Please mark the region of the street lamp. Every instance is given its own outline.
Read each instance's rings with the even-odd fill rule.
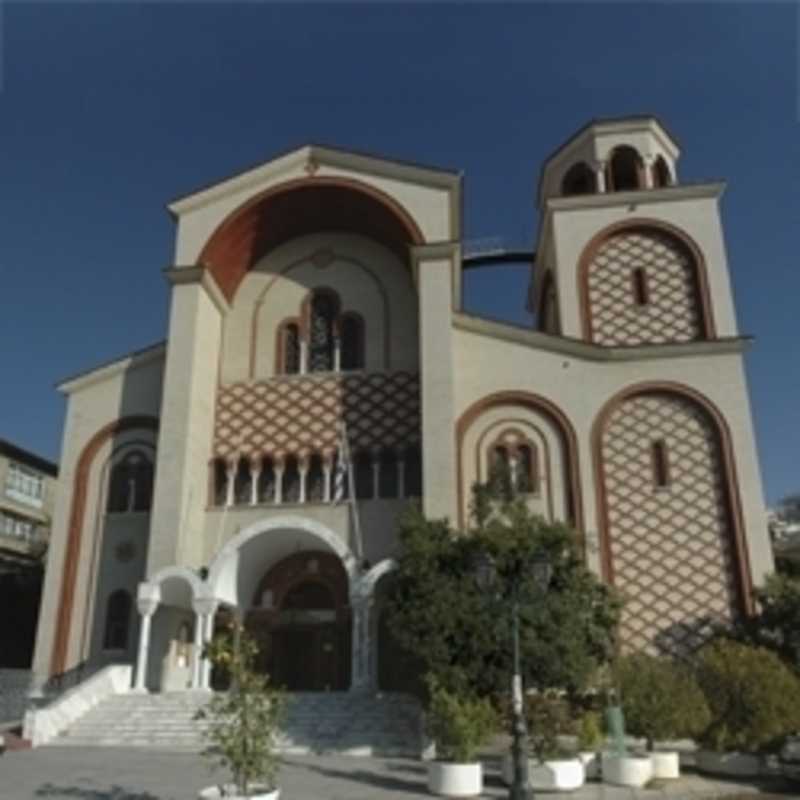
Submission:
[[[545,593],[552,577],[552,566],[546,554],[540,551],[528,559],[515,559],[506,577],[508,584],[508,595],[511,599],[513,667],[513,673],[511,686],[512,704],[512,745],[513,779],[509,793],[509,800],[532,800],[533,795],[529,781],[529,766],[527,750],[527,728],[525,720],[523,701],[523,689],[519,637],[519,599],[521,583],[526,574],[530,575],[538,592]],[[482,550],[475,559],[474,570],[476,582],[483,591],[491,589],[497,579],[497,570],[491,555]]]

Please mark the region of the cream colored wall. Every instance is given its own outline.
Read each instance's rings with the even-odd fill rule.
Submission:
[[[582,206],[553,210],[545,222],[542,239],[553,239],[558,261],[556,273],[563,336],[582,338],[582,329],[578,288],[578,264],[584,249],[595,235],[610,225],[628,220],[652,219],[669,223],[683,231],[697,244],[705,258],[708,283],[717,335],[721,337],[738,335],[738,330],[733,302],[724,242],[716,197],[689,198],[676,195],[674,201],[661,199],[655,202],[644,191],[636,206],[622,205],[586,207]]]
[[[163,567],[178,563],[196,566],[202,565],[203,545],[195,533],[203,527],[203,511],[208,485],[208,464],[210,459],[219,361],[222,321],[220,312],[203,286],[197,282],[173,286],[159,439],[152,526],[147,568],[149,576]]]
[[[418,368],[417,299],[409,269],[391,252],[374,241],[358,236],[332,233],[311,235],[292,240],[264,257],[246,276],[238,289],[224,324],[221,376],[223,383],[269,378],[274,375],[276,344],[279,325],[288,317],[299,316],[304,299],[313,288],[332,288],[341,298],[341,311],[356,311],[363,317],[365,325],[366,369],[372,371],[406,370],[415,372]],[[320,267],[315,262],[315,255],[322,257]]]
[[[228,190],[215,193],[180,213],[175,246],[175,265],[187,265],[196,263],[204,245],[213,232],[232,212],[255,196],[289,181],[307,178],[307,160],[292,154],[251,173],[240,181],[231,181]],[[457,237],[459,221],[453,212],[459,205],[452,200],[453,187],[444,185],[446,180],[453,181],[455,176],[441,176],[441,186],[426,186],[401,176],[402,167],[395,170],[397,177],[373,174],[357,166],[349,168],[330,164],[323,158],[318,158],[315,178],[341,178],[358,181],[391,197],[403,207],[414,220],[427,242],[446,241]],[[356,158],[352,162],[359,165],[360,159]]]
[[[134,361],[126,366],[108,368],[73,382],[69,390],[60,459],[60,479],[57,485],[52,531],[38,624],[33,669],[37,679],[46,678],[49,673],[67,541],[69,522],[75,488],[76,472],[81,453],[95,434],[107,425],[123,417],[141,415],[158,418],[160,411],[163,365],[163,352],[158,351],[152,356]],[[91,544],[96,539],[101,511],[101,473],[114,445],[149,434],[133,430],[108,440],[93,459],[88,484],[88,493],[83,520],[74,606],[68,648],[68,667],[80,661],[91,586],[90,581],[93,551]]]
[[[579,469],[583,495],[583,506],[590,565],[599,572],[598,526],[591,445],[592,425],[606,402],[626,387],[643,382],[673,382],[694,388],[711,401],[721,412],[729,425],[739,482],[751,569],[756,584],[774,567],[765,522],[765,509],[742,360],[738,354],[659,359],[612,363],[589,362],[556,352],[546,352],[500,340],[491,336],[454,328],[455,412],[456,421],[474,403],[495,392],[512,390],[530,392],[549,400],[563,410],[575,429],[579,451]],[[468,496],[469,485],[463,485],[464,498]]]

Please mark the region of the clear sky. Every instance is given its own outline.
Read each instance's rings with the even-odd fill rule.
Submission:
[[[722,209],[741,329],[756,336],[747,369],[768,500],[800,488],[800,266],[797,254],[800,174],[798,108],[798,16],[796,4],[691,3],[365,4],[37,3],[0,5],[0,329],[3,345],[0,435],[55,459],[59,453],[64,404],[53,385],[62,378],[165,337],[168,293],[161,271],[172,260],[172,225],[164,206],[170,199],[304,143],[317,142],[462,170],[465,174],[465,228],[467,238],[502,235],[509,243],[532,247],[537,227],[533,190],[543,158],[590,118],[652,112],[662,119],[684,148],[679,170],[682,181],[724,178],[729,182]],[[523,322],[524,274],[509,268],[470,279],[466,302],[474,312]]]

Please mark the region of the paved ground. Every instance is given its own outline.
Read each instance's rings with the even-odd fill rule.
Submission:
[[[199,756],[138,750],[45,748],[29,751],[10,752],[0,757],[0,800],[194,800],[199,789],[214,782],[208,766]],[[409,759],[376,759],[333,756],[329,757],[286,757],[281,772],[282,800],[417,800],[430,797],[425,788],[425,765]],[[760,788],[749,785],[737,785],[689,775],[658,789],[636,791],[591,784],[572,794],[573,800],[652,800],[721,797],[742,793],[757,794]],[[496,771],[489,767],[484,798],[506,798],[508,791],[499,781]],[[800,791],[785,788],[785,798],[800,797]]]

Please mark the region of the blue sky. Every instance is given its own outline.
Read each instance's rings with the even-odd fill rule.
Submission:
[[[797,250],[800,174],[798,110],[798,14],[795,4],[594,3],[586,4],[358,4],[14,3],[2,6],[0,114],[0,329],[5,346],[0,397],[0,435],[51,457],[58,457],[64,406],[53,385],[61,378],[164,337],[168,296],[161,270],[172,261],[172,224],[163,206],[171,199],[290,148],[312,141],[464,170],[466,237],[502,236],[511,244],[532,246],[537,226],[533,189],[544,157],[591,117],[655,112],[667,124],[684,148],[679,170],[683,181],[727,178],[723,218],[741,329],[758,337],[747,364],[766,492],[770,501],[800,487],[800,356],[798,352],[800,273]],[[471,278],[466,301],[475,312],[522,322],[525,276],[512,268]]]

